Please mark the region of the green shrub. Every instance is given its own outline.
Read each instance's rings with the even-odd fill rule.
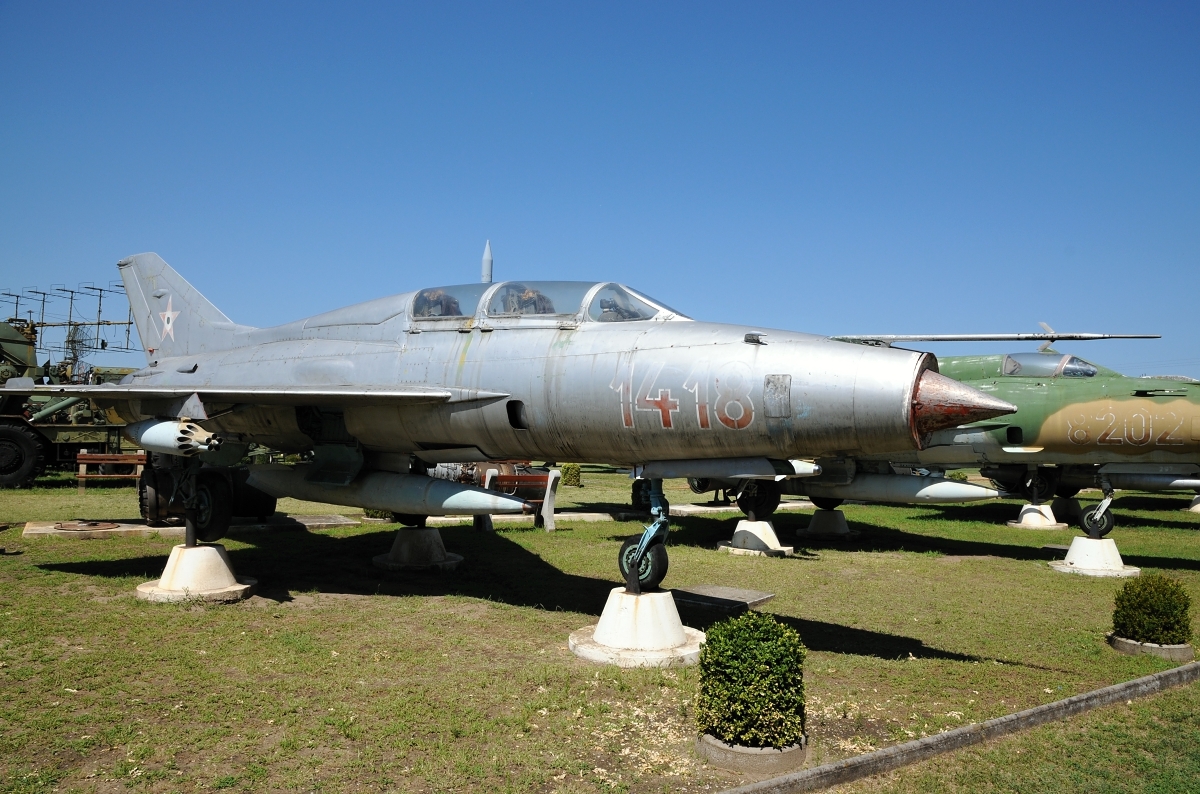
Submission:
[[[368,518],[392,520],[392,512],[388,510],[364,509],[364,516]]]
[[[700,688],[696,706],[699,730],[727,743],[746,746],[783,748],[798,743],[805,732],[805,705],[803,667],[806,651],[797,632],[769,615],[750,611],[736,617],[713,625],[709,630],[699,658]]]
[[[1188,643],[1191,639],[1190,596],[1179,581],[1161,574],[1151,573],[1130,580],[1116,593],[1113,617],[1113,630],[1116,636],[1137,641],[1167,645]]]
[[[561,465],[560,469],[561,473],[561,480],[560,484],[563,486],[582,487],[581,476],[581,468],[579,464],[575,463],[566,463]]]
[[[954,470],[947,472],[946,477],[953,480],[966,482],[969,478],[967,472],[960,470]]]

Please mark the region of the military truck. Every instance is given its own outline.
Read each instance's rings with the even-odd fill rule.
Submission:
[[[103,454],[131,453],[137,451],[122,435],[123,421],[98,408],[93,402],[79,398],[59,398],[7,396],[0,398],[0,488],[28,488],[48,468],[71,468],[80,449]],[[51,382],[82,380],[91,383],[117,382],[134,369],[95,366],[82,374],[71,364],[37,365],[37,329],[34,324],[11,318],[7,323],[0,323],[0,383],[14,377],[50,378]]]

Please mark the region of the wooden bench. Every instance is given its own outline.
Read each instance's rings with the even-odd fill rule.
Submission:
[[[146,463],[146,455],[143,450],[135,454],[103,454],[89,453],[82,448],[76,456],[78,493],[85,493],[86,481],[90,479],[131,479],[135,480],[139,479]],[[131,474],[88,474],[88,465],[133,465],[135,471]]]
[[[483,487],[488,490],[500,490],[534,487],[544,489],[542,499],[526,499],[530,504],[540,505],[540,509],[534,515],[534,526],[543,528],[548,532],[555,531],[555,499],[558,485],[561,479],[561,472],[556,469],[544,474],[502,475],[495,469],[488,469],[485,475]],[[487,515],[475,516],[474,523],[477,529],[492,530],[491,516]]]

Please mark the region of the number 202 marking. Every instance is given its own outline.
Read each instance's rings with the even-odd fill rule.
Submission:
[[[1177,434],[1184,424],[1184,418],[1171,411],[1161,415],[1138,411],[1120,418],[1112,411],[1094,416],[1078,414],[1067,421],[1067,438],[1073,444],[1082,446],[1090,443],[1094,436],[1096,445],[1113,446],[1128,445],[1138,447],[1150,445],[1152,440],[1155,446],[1178,446],[1186,443],[1183,437]]]

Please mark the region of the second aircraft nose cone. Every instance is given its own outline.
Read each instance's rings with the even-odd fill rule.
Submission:
[[[1018,410],[1016,406],[928,369],[921,376],[914,393],[912,409],[912,419],[914,431],[918,438],[938,430],[1014,413]]]

